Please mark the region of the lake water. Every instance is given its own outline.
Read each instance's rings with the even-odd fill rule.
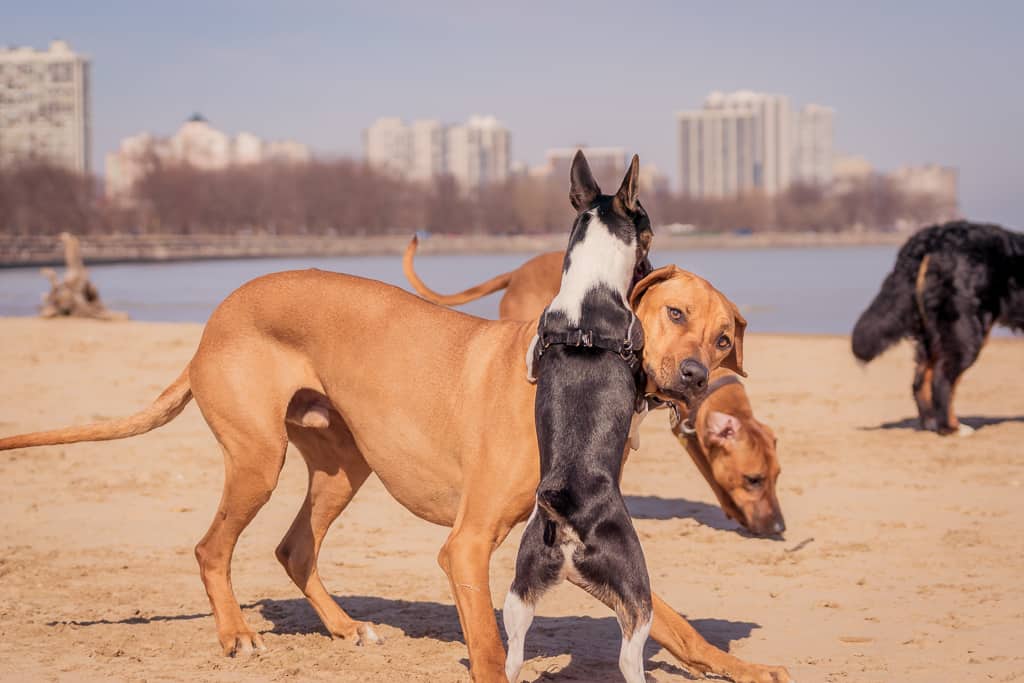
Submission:
[[[655,266],[673,263],[707,278],[741,307],[752,332],[849,334],[857,317],[877,292],[881,282],[893,265],[897,247],[870,247],[741,249],[719,250],[659,251],[652,255]],[[374,278],[408,289],[398,256],[236,260],[104,265],[89,266],[91,277],[109,308],[126,311],[135,320],[204,322],[217,304],[230,292],[248,280],[270,272],[311,267]],[[415,265],[424,280],[437,291],[453,293],[520,265],[530,254],[419,255]],[[0,316],[27,316],[35,314],[41,295],[49,286],[36,268],[0,269]],[[464,306],[460,310],[487,317],[496,317],[500,293]]]

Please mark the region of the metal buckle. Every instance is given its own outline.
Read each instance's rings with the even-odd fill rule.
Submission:
[[[588,348],[593,346],[593,330],[587,330],[585,331],[581,331],[581,342],[583,346]]]

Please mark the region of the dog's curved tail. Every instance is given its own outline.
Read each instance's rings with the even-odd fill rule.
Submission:
[[[467,303],[508,287],[511,280],[512,272],[504,273],[458,293],[447,295],[436,292],[427,286],[419,277],[414,268],[414,256],[418,246],[418,238],[414,236],[407,247],[403,257],[403,270],[407,279],[419,295],[433,303],[446,306],[454,306]]]
[[[131,416],[83,425],[17,435],[0,439],[0,450],[93,441],[114,440],[143,434],[166,424],[176,417],[192,398],[187,366],[177,379],[161,393],[159,397],[147,408]]]
[[[857,321],[852,334],[852,350],[855,357],[864,362],[872,360],[901,339],[910,335],[919,325],[919,294],[917,290],[928,260],[927,255],[912,255],[901,249],[894,268],[885,279],[878,294]]]

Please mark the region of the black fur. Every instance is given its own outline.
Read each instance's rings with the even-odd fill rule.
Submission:
[[[1024,234],[1009,231],[995,225],[958,221],[926,228],[912,236],[899,251],[893,271],[886,278],[879,293],[858,320],[852,334],[852,349],[855,357],[867,363],[902,338],[911,338],[916,342],[917,368],[913,386],[923,428],[949,433],[957,430],[957,423],[951,407],[953,388],[960,375],[974,363],[993,324],[1001,324],[1016,330],[1024,330]],[[927,265],[923,274],[920,267],[927,257]]]
[[[641,383],[641,366],[606,348],[557,344],[544,348],[538,343],[533,370],[538,379],[535,409],[541,468],[536,510],[522,536],[511,592],[531,605],[569,569],[569,578],[616,611],[625,636],[630,636],[652,616],[652,601],[648,575],[640,543],[618,486],[622,461]],[[571,321],[556,307],[544,312],[538,327],[538,337],[563,336],[574,330],[588,330],[605,339],[634,339],[642,345],[642,329],[623,299],[637,279],[650,271],[647,253],[650,241],[650,220],[627,186],[634,169],[615,196],[601,195],[586,168],[573,172],[571,198],[578,214],[571,233],[563,272],[568,273],[574,248],[596,226],[637,249],[632,282],[623,283],[622,292],[598,281],[583,294],[579,321]]]

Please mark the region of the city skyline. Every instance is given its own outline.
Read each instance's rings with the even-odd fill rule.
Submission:
[[[546,149],[575,143],[622,147],[669,173],[678,188],[674,112],[693,104],[709,91],[741,89],[786,93],[793,102],[826,102],[838,111],[835,152],[861,155],[882,171],[932,162],[959,168],[963,211],[972,218],[1024,225],[1024,199],[1018,189],[1024,181],[1017,154],[1024,134],[1020,93],[1006,88],[1023,49],[1011,35],[1024,10],[1012,4],[997,5],[982,13],[953,5],[905,4],[897,12],[880,5],[856,8],[821,7],[809,2],[783,12],[771,7],[701,7],[700,11],[647,2],[628,30],[598,7],[587,43],[609,41],[630,46],[625,55],[573,50],[569,37],[580,28],[573,9],[541,7],[527,16],[458,3],[441,12],[402,2],[370,7],[329,7],[315,3],[292,10],[253,2],[240,14],[228,3],[203,7],[203,30],[196,30],[190,10],[132,6],[88,10],[70,3],[46,1],[22,8],[5,24],[0,43],[40,46],[59,36],[93,59],[93,168],[123,138],[139,130],[172,130],[194,109],[224,129],[251,131],[266,138],[295,137],[321,154],[361,156],[361,132],[368,122],[394,111],[410,119],[461,120],[472,111],[494,111],[515,135],[513,159],[540,164]],[[630,88],[634,95],[611,107],[614,88]]]

